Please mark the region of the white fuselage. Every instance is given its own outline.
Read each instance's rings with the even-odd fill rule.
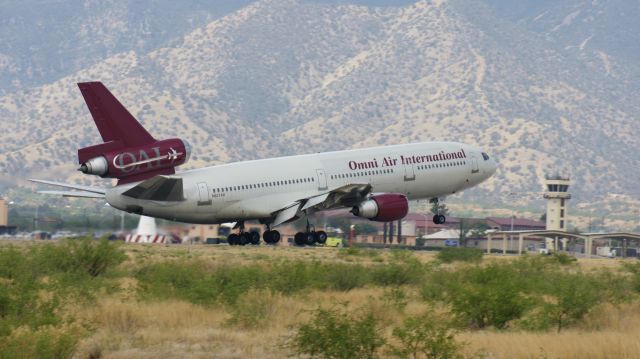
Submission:
[[[121,194],[136,184],[117,186],[107,191],[106,199],[111,206],[124,210],[136,206],[143,208],[144,215],[192,223],[221,223],[242,220],[271,218],[278,211],[296,202],[326,193],[349,184],[371,184],[373,193],[403,193],[411,200],[443,197],[476,185],[490,177],[496,171],[496,163],[480,150],[470,145],[451,142],[428,142],[293,156],[233,163],[177,173],[174,177],[182,177],[185,201],[176,202],[162,202],[135,199]]]

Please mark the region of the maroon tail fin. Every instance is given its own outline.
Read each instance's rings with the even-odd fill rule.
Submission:
[[[156,141],[115,97],[109,91],[101,82],[86,82],[82,83],[78,83],[79,88],[96,125],[105,143],[112,142],[118,142],[127,147],[143,145],[151,143]]]

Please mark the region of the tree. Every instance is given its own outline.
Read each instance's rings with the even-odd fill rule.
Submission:
[[[459,230],[460,234],[459,235],[460,246],[466,247],[467,241],[468,236],[477,237],[484,236],[486,231],[489,227],[483,223],[469,223],[471,222],[462,218],[460,219]]]
[[[550,296],[543,306],[543,314],[556,328],[558,333],[567,326],[580,320],[599,302],[601,297],[599,289],[588,276],[581,274],[558,273],[553,280],[553,285],[549,286],[549,294]]]

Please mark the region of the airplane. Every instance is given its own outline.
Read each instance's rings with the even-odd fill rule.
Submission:
[[[113,188],[102,188],[35,179],[30,181],[64,188],[67,190],[46,190],[39,193],[76,197],[105,199],[110,206],[131,213],[189,223],[216,224],[235,222],[238,233],[229,234],[228,242],[233,245],[260,244],[260,233],[244,231],[244,221],[256,220],[265,225],[267,230],[261,235],[266,244],[276,244],[280,239],[280,233],[272,228],[302,217],[307,217],[307,231],[297,233],[293,239],[298,245],[324,243],[327,237],[325,232],[315,230],[309,223],[308,216],[311,212],[347,207],[353,215],[374,221],[389,222],[403,219],[408,212],[410,200],[427,199],[435,203],[440,199],[477,185],[491,177],[496,171],[497,163],[480,149],[470,145],[456,142],[430,142],[394,145],[246,161],[176,172],[176,168],[189,160],[191,148],[188,142],[179,138],[159,140],[153,137],[101,82],[83,82],[78,85],[104,143],[78,149],[79,172],[118,180]],[[447,219],[441,214],[434,214],[433,223],[442,224]]]

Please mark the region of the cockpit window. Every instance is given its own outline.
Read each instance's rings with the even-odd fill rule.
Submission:
[[[485,161],[489,160],[489,156],[485,153],[483,151],[482,156]]]

